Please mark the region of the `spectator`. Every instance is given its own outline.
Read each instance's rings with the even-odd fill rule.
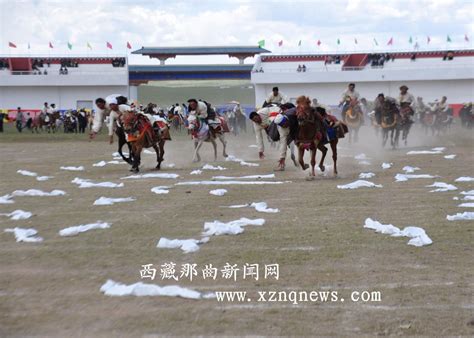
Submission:
[[[306,72],[306,67],[303,63],[302,70],[304,72]]]
[[[23,127],[23,121],[24,117],[20,107],[17,108],[16,123],[16,127],[19,133],[20,132],[21,134]]]
[[[297,72],[301,72],[302,70],[302,69],[301,65],[298,65]]]
[[[412,54],[410,59],[412,60],[410,61],[416,61],[416,53],[414,53]]]
[[[4,111],[0,111],[0,132],[4,133],[3,132],[3,126],[5,115],[6,114],[2,112]]]

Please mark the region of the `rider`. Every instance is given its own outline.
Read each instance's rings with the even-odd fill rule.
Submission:
[[[125,104],[122,104],[119,106],[117,99],[112,97],[107,97],[107,99],[99,98],[95,101],[98,108],[94,117],[90,138],[93,139],[99,131],[102,125],[103,120],[105,116],[109,116],[108,125],[108,129],[109,141],[111,145],[113,142],[113,134],[116,127],[116,123],[122,111],[126,111],[129,106]]]
[[[190,114],[194,115],[207,124],[215,131],[221,124],[220,120],[217,118],[215,110],[209,104],[204,101],[194,99],[190,99],[187,101],[189,105],[188,109]]]
[[[400,88],[400,95],[398,100],[401,110],[400,109],[401,114],[404,110],[408,114],[409,118],[414,115],[415,100],[414,96],[410,93],[408,93],[408,89],[409,89],[406,85],[402,85]]]
[[[263,107],[265,107],[272,104],[280,105],[286,102],[286,100],[283,95],[279,92],[279,88],[277,87],[273,87],[272,92],[273,93],[270,93],[268,97],[265,101]]]
[[[353,101],[358,101],[360,96],[358,92],[355,89],[355,84],[351,82],[348,86],[347,90],[342,93],[340,102],[339,106],[342,106],[342,119],[345,120],[345,115],[350,106],[350,101],[355,100]]]
[[[253,122],[260,159],[264,159],[264,145],[262,132],[263,130],[267,131],[273,121],[277,124],[277,128],[280,138],[280,145],[279,147],[280,157],[277,170],[283,171],[285,167],[286,152],[287,144],[287,140],[289,133],[289,122],[287,117],[281,113],[280,107],[265,107],[255,112],[250,113],[249,118]]]

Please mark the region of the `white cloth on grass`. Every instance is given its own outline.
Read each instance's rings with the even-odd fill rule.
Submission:
[[[404,182],[409,180],[410,179],[432,178],[434,178],[436,177],[428,174],[397,174],[395,177],[396,182]]]
[[[237,176],[213,176],[212,179],[219,180],[227,180],[246,179],[268,179],[275,178],[275,174],[266,174],[264,175],[257,175]]]
[[[278,213],[280,210],[277,208],[268,208],[268,206],[266,202],[252,202],[254,203],[250,203],[241,205],[232,205],[227,208],[238,208],[251,207],[255,208],[256,211],[266,213]]]
[[[179,177],[179,175],[178,174],[170,173],[149,173],[145,174],[137,174],[128,176],[121,178],[122,180],[125,179],[135,179],[154,178],[173,179],[175,179]]]
[[[243,160],[232,155],[228,155],[225,160],[227,161],[236,162],[240,164],[242,166],[254,167],[258,167],[260,165],[256,163],[253,163],[247,162]]]
[[[344,185],[337,185],[337,188],[340,189],[356,189],[364,187],[371,188],[381,188],[384,186],[375,184],[373,182],[362,180],[358,180],[351,183]]]
[[[364,228],[375,230],[376,232],[389,235],[393,237],[410,237],[411,239],[407,244],[419,247],[432,244],[432,240],[431,240],[423,229],[419,227],[408,226],[401,230],[391,224],[383,224],[377,221],[370,218],[367,218],[365,221]]]
[[[77,184],[79,188],[90,188],[94,187],[107,188],[120,188],[124,186],[123,182],[118,184],[117,183],[109,182],[103,182],[95,183],[91,181],[93,180],[87,179],[76,178],[70,182],[76,184]]]
[[[190,175],[200,175],[202,174],[202,170],[192,170],[194,171],[190,172]]]
[[[216,294],[210,293],[201,293],[197,291],[175,285],[170,285],[161,287],[154,284],[148,284],[140,282],[129,285],[119,283],[109,279],[106,283],[101,286],[100,291],[108,296],[165,296],[186,298],[193,299],[205,299],[214,298]]]
[[[474,212],[464,212],[462,213],[458,213],[454,215],[447,215],[447,220],[452,221],[470,220],[474,220]]]
[[[291,183],[291,181],[236,181],[230,180],[228,181],[187,181],[175,183],[175,185],[179,186],[192,185],[278,185],[287,183]]]
[[[136,200],[136,199],[132,197],[122,198],[112,198],[104,197],[102,196],[93,203],[93,205],[100,206],[112,205],[116,203],[131,202]]]
[[[61,170],[72,171],[84,171],[84,167],[82,166],[75,167],[73,166],[61,166],[60,168]]]
[[[168,194],[169,192],[170,187],[168,186],[157,186],[152,188],[151,191],[156,194]]]
[[[209,192],[211,195],[220,196],[224,196],[227,192],[227,190],[225,189],[214,189],[216,190],[212,190]]]
[[[382,166],[381,164],[382,169],[388,169],[392,167],[393,165],[393,163],[388,163],[384,162],[383,164],[382,162]]]
[[[457,155],[455,154],[451,154],[449,155],[445,155],[444,158],[446,159],[450,159],[450,160],[455,158]]]
[[[183,240],[175,239],[172,240],[162,237],[157,244],[157,248],[169,248],[173,249],[175,248],[179,248],[185,253],[189,253],[198,251],[200,247],[198,246],[201,244],[207,243],[210,237],[205,237],[200,240],[192,239],[187,239]]]
[[[101,162],[94,163],[93,166],[96,167],[102,167],[106,166],[107,162],[105,161],[99,161]]]
[[[230,235],[236,235],[244,232],[243,227],[249,225],[260,226],[264,225],[265,221],[264,219],[254,219],[242,218],[238,220],[232,221],[226,223],[218,221],[210,222],[205,222],[203,236],[207,236]]]
[[[226,168],[219,166],[214,166],[209,164],[205,164],[202,168],[202,170],[218,170],[223,171],[221,170],[226,170]]]
[[[110,228],[110,223],[98,221],[96,223],[92,223],[83,225],[74,226],[63,229],[59,231],[59,235],[62,236],[74,236],[80,233],[95,229],[105,229]]]
[[[474,181],[474,177],[460,177],[456,179],[455,182],[472,182]]]
[[[16,210],[10,213],[1,213],[0,215],[10,217],[11,220],[21,220],[30,218],[33,214],[30,212],[25,211],[21,210]]]
[[[473,208],[474,206],[474,202],[470,203],[463,203],[457,206],[460,207],[464,207]]]
[[[416,167],[409,166],[405,166],[401,169],[407,174],[414,173],[416,171],[420,170],[420,168]]]
[[[35,229],[31,228],[27,229],[15,227],[15,228],[11,229],[13,228],[6,229],[3,231],[10,233],[14,233],[17,242],[39,242],[43,241],[43,238],[35,235],[37,235],[37,231]]]
[[[0,204],[13,204],[14,202],[14,200],[10,199],[14,196],[8,194],[6,195],[0,196]]]
[[[430,192],[444,192],[458,190],[456,189],[458,188],[453,185],[442,182],[435,182],[431,185],[427,185],[426,187],[433,187],[438,189],[431,190]]]
[[[23,196],[40,197],[61,196],[66,195],[65,191],[59,190],[53,190],[50,192],[45,192],[40,190],[34,189],[30,189],[25,191],[23,190],[16,190],[10,195],[14,196],[18,196],[22,197]]]
[[[369,179],[375,176],[375,173],[369,172],[367,173],[360,173],[359,176],[360,179]]]

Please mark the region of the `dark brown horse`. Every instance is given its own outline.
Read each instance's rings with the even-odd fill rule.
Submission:
[[[310,106],[311,102],[309,98],[301,95],[297,100],[297,105],[296,114],[298,122],[298,131],[295,143],[298,149],[298,160],[303,170],[310,168],[304,161],[304,154],[305,150],[309,150],[311,154],[311,160],[310,162],[311,166],[310,177],[315,178],[316,152],[318,145],[322,138],[323,125],[321,115],[314,109]]]
[[[399,124],[400,120],[400,116],[399,111],[394,100],[392,99],[385,99],[382,106],[381,126],[382,130],[382,145],[384,148],[390,136],[391,145],[394,150],[398,145],[400,131]]]
[[[164,160],[164,145],[166,140],[171,140],[168,127],[166,123],[160,123],[161,121],[154,122],[153,125],[145,114],[130,112],[126,112],[122,114],[121,119],[124,131],[127,135],[127,142],[129,142],[131,146],[132,167],[131,172],[139,172],[139,168],[141,161],[141,153],[144,148],[152,148],[155,150],[157,157],[157,164],[156,169],[160,170],[162,161]]]

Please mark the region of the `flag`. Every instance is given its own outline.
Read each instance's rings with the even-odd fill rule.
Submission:
[[[388,45],[393,45],[393,37],[391,37],[387,44]]]
[[[376,39],[374,38],[373,40],[376,46],[378,46],[378,43]]]
[[[283,44],[283,40],[281,40],[278,42],[278,46],[281,47]]]
[[[429,36],[427,36],[427,44],[429,44],[431,40]]]
[[[17,48],[17,47],[14,43],[10,42],[9,43],[9,47],[13,48]]]
[[[258,44],[259,48],[263,48],[265,45],[265,40],[260,40],[259,42],[258,40]]]
[[[70,50],[72,50],[72,45],[69,41],[67,44],[67,45]]]
[[[318,47],[319,46],[321,45],[321,41],[319,39],[317,42]]]
[[[302,41],[300,39],[298,45],[299,46],[301,46]]]
[[[92,47],[88,41],[87,43],[87,47],[90,49],[92,49]]]
[[[354,40],[355,45],[356,44],[358,44],[358,42],[356,38]]]
[[[337,43],[339,46],[341,42],[339,38],[337,39]]]
[[[449,35],[447,35],[447,40],[446,41],[450,43],[451,41],[452,43],[452,41]]]
[[[412,38],[412,36],[410,36],[409,41],[410,45],[413,41]]]
[[[28,43],[28,49],[30,49],[30,43]]]
[[[106,47],[110,49],[113,49],[112,44],[110,42],[106,42]]]
[[[126,46],[128,49],[132,49],[132,47],[130,43],[128,41]]]
[[[466,35],[468,34],[465,34],[464,39],[467,43],[468,42],[470,41],[468,36]]]
[[[54,47],[50,41],[49,44],[49,48],[54,48]]]

